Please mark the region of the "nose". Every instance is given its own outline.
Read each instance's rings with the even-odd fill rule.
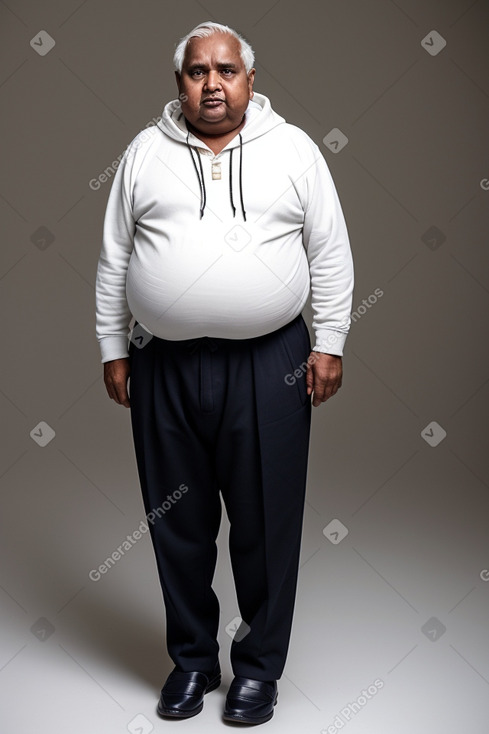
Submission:
[[[218,71],[214,70],[210,70],[208,74],[206,79],[205,86],[210,91],[220,88],[220,79]]]

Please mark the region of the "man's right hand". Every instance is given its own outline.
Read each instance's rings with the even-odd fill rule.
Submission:
[[[104,380],[108,395],[112,399],[117,403],[126,407],[130,408],[130,402],[127,388],[127,384],[130,372],[129,358],[121,358],[104,363]]]

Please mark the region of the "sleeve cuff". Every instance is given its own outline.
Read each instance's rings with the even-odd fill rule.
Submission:
[[[323,329],[316,332],[316,342],[313,351],[331,354],[338,356],[342,356],[345,343],[347,337],[347,333],[329,329]]]
[[[104,337],[99,340],[99,344],[101,353],[101,362],[103,363],[117,359],[125,358],[129,357],[128,344],[128,336],[118,335],[116,336],[112,336]]]

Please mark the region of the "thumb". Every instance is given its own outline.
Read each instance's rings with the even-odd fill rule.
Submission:
[[[313,371],[310,363],[307,364],[306,376],[307,394],[311,394],[313,390],[314,384],[314,378]]]

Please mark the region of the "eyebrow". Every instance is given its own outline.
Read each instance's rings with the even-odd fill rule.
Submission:
[[[201,69],[207,69],[208,65],[204,63],[200,63],[196,62],[198,63],[194,63],[187,67],[187,71],[191,71]],[[238,68],[237,64],[230,62],[220,62],[217,64],[217,68],[221,69],[225,68],[234,69]]]

